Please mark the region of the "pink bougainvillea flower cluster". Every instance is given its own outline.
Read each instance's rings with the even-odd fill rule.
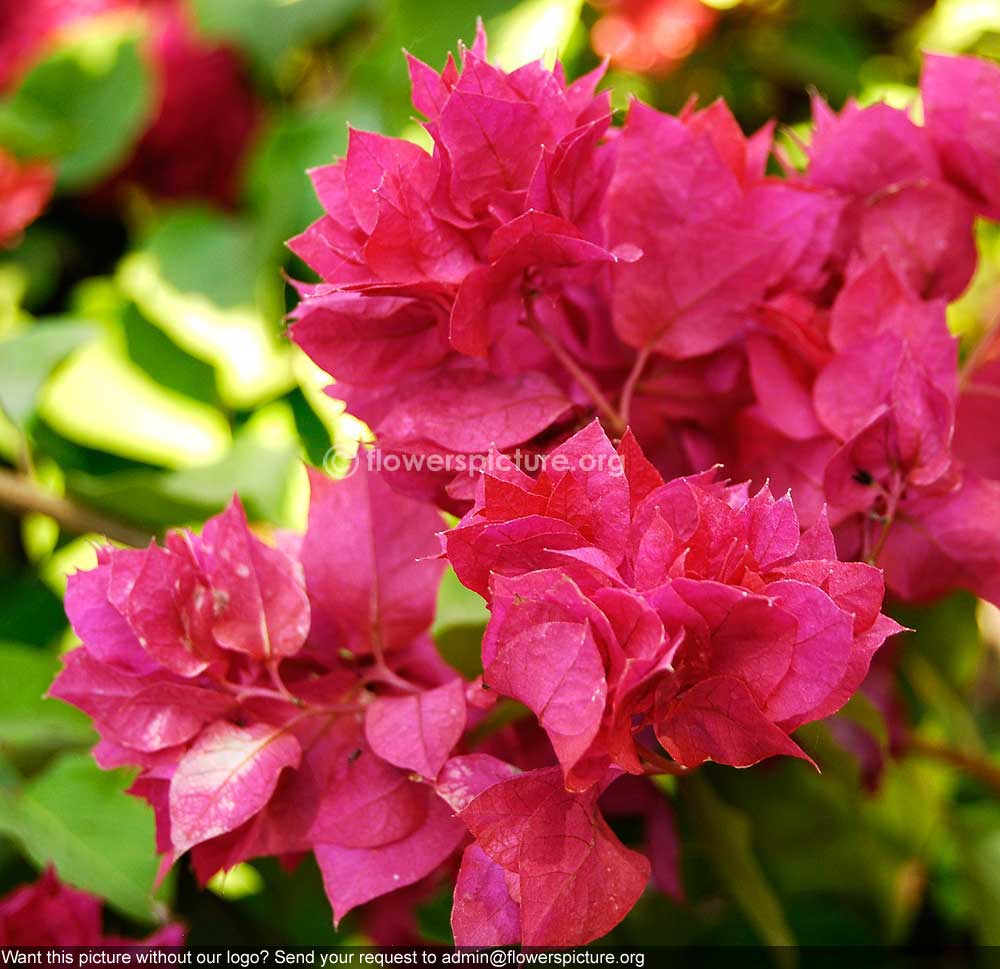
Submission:
[[[875,652],[901,627],[881,613],[885,588],[915,599],[962,587],[1000,599],[1000,469],[976,442],[995,433],[996,339],[984,341],[961,371],[943,313],[975,271],[972,220],[1000,206],[996,126],[1000,111],[1000,71],[962,59],[931,59],[924,82],[926,125],[883,105],[834,113],[818,100],[807,170],[770,176],[771,127],[746,138],[723,103],[670,116],[636,103],[616,128],[596,72],[574,83],[536,63],[508,73],[488,64],[484,32],[439,72],[410,57],[414,103],[426,120],[432,151],[403,140],[352,131],[346,158],[312,173],[326,215],[290,244],[321,280],[303,285],[291,336],[338,381],[331,391],[374,429],[379,450],[414,459],[403,472],[375,473],[362,453],[354,474],[336,482],[315,473],[307,533],[266,543],[251,530],[238,501],[195,534],[172,533],[161,548],[101,550],[98,568],[71,578],[65,604],[82,646],[70,654],[52,692],[91,714],[102,739],[94,752],[102,765],[140,768],[132,791],[152,804],[166,863],[188,852],[202,880],[249,857],[316,855],[336,919],[366,902],[373,934],[399,939],[413,924],[399,917],[456,870],[452,926],[458,944],[582,945],[611,931],[649,885],[682,898],[670,804],[647,775],[688,773],[709,761],[742,769],[777,755],[810,760],[791,733],[837,712],[861,686]],[[492,613],[482,641],[482,676],[469,683],[442,660],[429,636],[444,559]],[[641,821],[642,844],[625,846],[608,823],[625,812]],[[488,471],[473,473],[443,458],[488,455]],[[440,507],[464,516],[442,538]]]
[[[55,871],[50,868],[34,883],[15,889],[0,900],[0,946],[108,946],[121,945],[178,946],[183,944],[185,934],[182,926],[175,924],[165,926],[140,943],[133,939],[106,935],[102,929],[101,899],[71,887],[60,881]]]
[[[58,45],[60,38],[95,17],[119,11],[139,12],[146,27],[145,46],[153,76],[152,115],[130,155],[108,185],[101,188],[106,192],[121,184],[136,184],[162,198],[206,198],[227,206],[235,202],[240,186],[241,170],[261,112],[240,57],[230,48],[216,46],[197,35],[185,0],[30,0],[0,0],[0,89],[11,90],[35,63]]]
[[[149,801],[156,811],[158,843],[168,862],[188,851],[202,879],[249,857],[315,852],[338,918],[356,905],[422,878],[450,856],[465,832],[432,786],[466,723],[465,685],[430,648],[426,632],[432,618],[441,564],[419,559],[434,553],[441,519],[433,509],[392,492],[380,479],[361,473],[341,483],[314,476],[309,528],[304,537],[273,547],[252,534],[238,502],[205,524],[202,534],[172,533],[162,548],[103,550],[97,569],[71,577],[65,604],[82,646],[69,654],[51,693],[87,711],[102,737],[94,753],[102,766],[134,765],[142,769],[131,791]]]
[[[407,141],[354,132],[346,159],[312,174],[327,214],[291,245],[321,277],[319,285],[304,285],[291,336],[338,381],[333,392],[373,428],[383,450],[419,455],[550,449],[595,414],[615,436],[629,424],[651,461],[668,478],[722,464],[737,477],[792,490],[804,525],[814,523],[826,505],[841,554],[883,566],[891,589],[905,599],[924,599],[961,587],[1000,602],[1000,482],[977,440],[976,421],[994,426],[995,396],[968,391],[945,320],[946,305],[963,291],[975,271],[974,217],[995,217],[1000,198],[996,119],[1000,114],[1000,69],[970,58],[928,57],[923,84],[926,123],[882,103],[864,109],[850,102],[839,115],[817,98],[806,171],[768,175],[772,126],[747,138],[722,102],[672,116],[634,102],[621,129],[610,125],[606,96],[594,94],[597,73],[567,86],[561,72],[532,64],[508,74],[488,64],[483,34],[440,74],[411,57],[414,104],[429,119],[430,153]],[[424,470],[405,472],[397,485],[463,512],[474,490],[469,475]]]
[[[1000,600],[1000,489],[987,438],[971,443],[987,415],[1000,416],[995,400],[986,404],[979,383],[969,392],[970,367],[958,367],[957,342],[948,332],[945,307],[967,287],[977,264],[972,231],[976,213],[993,218],[1000,159],[991,138],[1000,104],[1000,69],[974,59],[928,56],[921,85],[926,123],[918,127],[905,112],[882,104],[863,109],[851,103],[837,116],[817,100],[808,169],[791,181],[834,199],[842,207],[833,234],[812,241],[811,251],[821,259],[822,271],[811,283],[773,292],[759,309],[745,343],[753,399],[732,422],[732,445],[718,454],[742,471],[792,488],[798,509],[811,517],[826,503],[842,555],[876,562],[885,569],[888,585],[903,598],[922,601],[962,587],[994,601]],[[987,341],[970,359],[987,367],[991,351]]]
[[[94,754],[102,767],[139,767],[131,792],[147,800],[155,810],[158,845],[167,866],[187,851],[201,880],[247,859],[274,854],[292,863],[305,852],[315,854],[337,920],[360,905],[435,875],[475,833],[479,851],[491,851],[479,828],[480,795],[514,796],[501,782],[529,783],[524,798],[549,814],[522,833],[513,823],[507,837],[523,839],[522,862],[508,859],[523,886],[510,904],[512,923],[527,941],[550,944],[595,938],[617,924],[645,888],[651,869],[667,891],[679,892],[676,843],[669,807],[648,788],[625,809],[645,819],[649,859],[617,842],[597,808],[597,798],[616,775],[610,772],[586,791],[567,793],[551,747],[539,731],[528,759],[501,736],[489,745],[508,759],[469,749],[467,728],[479,725],[497,697],[478,682],[468,683],[442,661],[427,636],[443,564],[436,554],[441,518],[431,507],[395,492],[380,478],[363,470],[341,482],[314,475],[309,527],[304,537],[282,535],[274,547],[252,533],[238,502],[206,524],[201,534],[176,533],[144,550],[102,549],[97,568],[71,577],[66,609],[83,645],[69,654],[51,692],[89,713],[101,737]],[[587,880],[599,866],[613,865],[613,882],[590,896],[574,918],[545,912],[559,877]],[[575,849],[580,837],[592,837],[593,850],[568,877],[559,851]],[[457,935],[463,938],[463,921],[468,901],[457,907]],[[467,866],[459,886],[468,893],[471,868]]]
[[[487,597],[492,614],[483,645],[484,683],[532,709],[547,732],[571,790],[585,790],[600,782],[612,768],[642,775],[649,752],[642,737],[647,727],[680,767],[696,767],[708,760],[743,768],[774,755],[806,756],[787,735],[802,724],[831,715],[847,701],[863,680],[873,654],[899,626],[880,613],[884,589],[880,571],[864,563],[838,561],[830,529],[824,517],[803,534],[789,496],[775,500],[766,487],[750,497],[746,486],[726,486],[713,471],[665,483],[627,435],[618,452],[595,422],[549,455],[563,470],[530,478],[515,469],[484,477],[476,505],[458,527],[444,535],[446,553],[462,582]],[[597,455],[622,473],[581,471]]]
[[[606,245],[600,218],[603,193],[614,155],[608,95],[595,95],[599,71],[568,86],[562,74],[532,63],[508,75],[487,62],[485,37],[481,29],[475,45],[439,72],[409,57],[415,107],[424,115],[435,147],[432,154],[405,140],[352,131],[346,159],[311,174],[327,214],[290,245],[321,277],[319,286],[304,286],[292,335],[310,356],[338,378],[337,394],[377,432],[381,449],[406,453],[480,453],[523,445],[566,424],[585,397],[559,361],[567,355],[585,361],[584,368],[615,373],[628,368],[628,356],[614,338],[607,312],[611,265],[638,255],[632,246],[616,252]],[[411,475],[404,485],[438,501],[471,497],[470,480],[448,481],[454,474]]]
[[[483,684],[531,709],[549,739],[560,766],[537,769],[490,786],[460,811],[476,842],[465,850],[456,888],[453,922],[456,941],[471,944],[580,944],[609,930],[632,905],[648,878],[648,860],[618,843],[600,812],[598,800],[608,784],[623,773],[680,772],[709,760],[742,768],[779,754],[809,759],[789,736],[792,729],[838,711],[865,678],[872,655],[899,626],[880,612],[884,587],[880,571],[866,564],[840,562],[825,517],[802,533],[791,499],[720,482],[714,471],[665,483],[628,434],[616,450],[596,422],[553,451],[549,458],[560,470],[529,478],[511,465],[482,478],[474,508],[443,539],[446,553],[463,583],[487,597],[492,615],[483,643]],[[654,844],[656,814],[647,819],[653,864],[664,857]]]
[[[790,499],[719,482],[715,472],[665,482],[628,434],[616,450],[596,421],[548,456],[561,470],[530,478],[508,464],[479,480],[474,508],[442,541],[460,580],[487,597],[493,615],[483,641],[483,679],[469,684],[442,662],[427,637],[443,562],[434,557],[441,520],[434,508],[398,493],[363,465],[351,478],[335,482],[315,474],[308,532],[269,546],[251,532],[239,503],[207,522],[201,534],[172,533],[162,548],[102,550],[98,568],[72,577],[66,607],[83,646],[69,654],[51,693],[87,711],[102,737],[94,753],[101,765],[141,768],[132,790],[155,809],[159,846],[168,864],[188,851],[202,880],[247,858],[315,853],[337,919],[355,907],[434,875],[465,844],[456,884],[453,926],[459,944],[582,944],[608,932],[629,911],[649,883],[679,896],[676,841],[669,806],[644,777],[651,772],[683,772],[708,760],[742,767],[779,754],[809,759],[788,735],[799,725],[834,713],[860,685],[874,651],[899,627],[880,613],[883,585],[877,568],[838,561],[825,519],[803,534]],[[535,715],[539,729],[529,758],[508,741],[474,744],[475,729],[498,697],[517,700]],[[622,845],[604,818],[607,810],[638,814],[646,832],[642,852]]]

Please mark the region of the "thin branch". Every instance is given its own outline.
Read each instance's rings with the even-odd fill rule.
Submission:
[[[640,758],[647,766],[647,775],[658,775],[683,776],[690,773],[690,769],[666,758],[641,744],[637,743],[636,745]]]
[[[96,533],[130,546],[145,547],[154,535],[105,516],[99,512],[66,498],[58,497],[43,489],[28,476],[0,469],[0,505],[20,514],[37,513],[53,518],[65,531],[78,535]]]
[[[982,755],[954,748],[938,742],[919,737],[911,737],[910,750],[916,755],[948,764],[1000,792],[1000,764]]]
[[[419,693],[421,688],[407,680],[390,669],[383,659],[378,659],[372,668],[366,671],[363,680],[364,685],[372,685],[379,684],[392,686],[407,694]]]
[[[648,362],[650,355],[650,348],[643,348],[636,357],[632,368],[624,384],[620,398],[619,411],[620,420],[624,426],[628,425],[630,420],[631,406],[636,387]]]
[[[620,414],[615,409],[590,375],[586,373],[572,356],[538,321],[533,313],[529,311],[528,322],[530,329],[548,348],[564,368],[593,402],[598,411],[608,423],[610,429],[616,434],[624,433],[625,425]]]

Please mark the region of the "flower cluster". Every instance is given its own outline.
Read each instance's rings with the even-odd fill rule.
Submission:
[[[63,884],[51,867],[35,883],[15,889],[0,900],[0,945],[7,947],[36,946],[111,946],[120,945],[177,946],[183,944],[185,934],[182,925],[167,925],[140,943],[133,939],[106,935],[102,930],[101,899]]]
[[[278,548],[252,534],[238,501],[206,524],[201,536],[174,532],[162,548],[102,550],[98,567],[70,578],[66,609],[84,646],[70,653],[51,693],[87,711],[102,737],[94,753],[101,766],[139,766],[132,792],[148,800],[156,812],[158,845],[168,864],[188,850],[202,880],[247,858],[315,852],[338,919],[356,905],[422,878],[443,862],[463,838],[464,829],[431,786],[465,729],[466,686],[437,656],[425,635],[433,614],[441,563],[417,560],[433,554],[441,519],[433,509],[394,493],[380,479],[361,474],[337,483],[315,475],[308,531],[303,538],[284,536]]]
[[[606,309],[612,264],[638,255],[632,246],[617,252],[606,246],[600,211],[612,160],[609,97],[595,94],[599,71],[568,86],[562,74],[532,63],[508,75],[488,63],[482,29],[473,48],[462,52],[461,70],[451,58],[440,75],[415,58],[409,58],[415,103],[436,146],[433,155],[407,141],[352,130],[346,159],[311,174],[327,214],[290,245],[323,278],[319,286],[304,286],[291,337],[320,365],[338,378],[337,394],[376,431],[382,451],[477,453],[523,445],[566,425],[584,395],[559,362],[581,359],[586,369],[619,371],[629,363],[614,339]],[[402,483],[414,493],[453,505],[471,498],[472,478],[423,472]]]
[[[665,483],[628,435],[618,455],[596,421],[560,447],[559,474],[544,470],[536,480],[511,467],[481,478],[473,511],[442,542],[462,582],[488,597],[493,614],[483,642],[483,679],[469,684],[441,660],[427,636],[443,563],[434,556],[441,519],[432,507],[400,494],[364,468],[340,482],[314,475],[308,531],[269,545],[252,533],[238,501],[206,524],[201,534],[173,533],[162,548],[102,550],[98,567],[71,578],[66,608],[83,646],[69,654],[51,693],[87,711],[102,736],[95,753],[100,765],[141,768],[131,791],[154,806],[160,848],[168,865],[188,850],[202,880],[247,858],[315,853],[337,919],[356,906],[432,875],[468,840],[457,882],[454,927],[459,943],[581,944],[608,932],[631,908],[656,870],[658,883],[678,890],[670,809],[642,786],[649,772],[682,772],[707,760],[744,767],[774,755],[806,756],[787,734],[798,725],[834,713],[860,684],[874,650],[898,627],[880,614],[883,585],[878,569],[837,560],[825,520],[802,535],[790,501],[716,482],[714,473]],[[606,823],[597,800],[626,773],[639,785],[626,800],[647,825],[646,855],[622,846]],[[536,715],[539,730],[525,743],[480,729],[497,698],[517,699]],[[574,905],[553,907],[553,897],[572,897]]]
[[[746,487],[721,484],[714,471],[665,483],[628,435],[621,444],[627,475],[619,477],[570,471],[557,478],[544,473],[534,480],[513,469],[501,476],[484,476],[475,508],[444,538],[447,555],[462,582],[486,596],[493,612],[483,645],[484,681],[495,691],[520,701],[537,715],[563,768],[568,789],[586,790],[615,768],[639,775],[660,756],[642,745],[646,727],[680,767],[695,767],[707,760],[744,768],[773,755],[806,756],[787,735],[799,725],[834,714],[859,687],[875,650],[900,627],[880,613],[884,589],[880,571],[866,564],[838,561],[829,525],[822,517],[803,535],[790,497],[774,500],[766,486],[750,498]],[[614,448],[596,422],[559,447],[569,459]]]
[[[1000,104],[1000,69],[969,58],[928,57],[923,84],[926,123],[918,127],[902,109],[849,105],[837,116],[818,98],[806,171],[769,176],[772,125],[747,138],[722,102],[674,117],[633,102],[623,127],[612,127],[607,97],[594,94],[599,72],[567,86],[561,71],[532,64],[508,74],[489,64],[483,33],[439,74],[411,57],[414,104],[426,117],[433,153],[406,141],[353,131],[346,159],[312,173],[326,215],[290,245],[322,278],[318,285],[301,285],[292,338],[339,382],[333,392],[374,429],[383,450],[416,454],[548,449],[595,415],[617,436],[629,425],[656,466],[669,476],[697,473],[721,461],[732,474],[793,491],[804,524],[812,524],[826,504],[842,554],[881,565],[895,594],[917,600],[963,587],[1000,601],[1000,486],[976,425],[994,425],[995,397],[969,384],[944,318],[946,305],[963,291],[975,270],[974,217],[996,217],[1000,163],[994,141]],[[396,485],[459,512],[469,509],[474,478],[422,471],[400,475]]]
[[[231,48],[214,46],[195,32],[186,0],[34,0],[30,3],[6,4],[0,24],[0,90],[11,89],[65,34],[99,17],[123,11],[135,14],[142,20],[146,54],[154,76],[153,113],[123,167],[100,191],[107,193],[124,184],[135,184],[162,198],[205,198],[227,205],[234,203],[240,184],[241,169],[261,112],[240,57]]]
[[[746,138],[723,103],[670,116],[636,103],[616,128],[597,72],[573,83],[536,63],[507,74],[488,63],[484,33],[440,72],[410,57],[414,100],[434,147],[352,131],[346,159],[312,173],[326,214],[290,245],[322,278],[301,289],[291,337],[338,381],[333,392],[374,429],[382,453],[489,459],[397,462],[383,475],[364,461],[341,481],[313,474],[308,531],[266,542],[252,532],[238,501],[197,534],[170,534],[163,548],[102,550],[97,569],[72,577],[66,609],[83,646],[70,654],[52,692],[89,713],[100,732],[99,763],[139,767],[133,792],[152,803],[166,864],[188,852],[202,880],[249,857],[316,855],[336,918],[369,901],[391,912],[457,869],[452,924],[457,944],[581,945],[609,932],[648,886],[681,895],[671,811],[648,775],[688,773],[708,761],[744,768],[778,755],[809,759],[790,734],[839,710],[860,687],[875,653],[900,627],[881,612],[886,586],[912,600],[961,586],[1000,600],[1000,468],[981,443],[996,434],[997,340],[987,339],[960,369],[943,313],[975,272],[972,219],[1000,211],[1000,71],[970,60],[930,58],[924,82],[925,126],[884,105],[835,113],[818,101],[807,170],[770,176],[771,127]],[[479,677],[469,683],[441,659],[429,635],[444,561],[490,606]],[[623,845],[606,819],[625,811],[642,820],[642,844]],[[510,454],[544,454],[536,476],[518,469]],[[446,532],[438,508],[463,514]]]

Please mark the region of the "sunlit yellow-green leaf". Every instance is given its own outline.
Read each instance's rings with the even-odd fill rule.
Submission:
[[[220,871],[207,882],[206,887],[215,894],[224,899],[234,901],[261,893],[264,889],[264,882],[259,872],[253,867],[246,863],[241,863],[228,870]]]
[[[40,568],[39,573],[44,581],[60,596],[65,595],[67,580],[70,575],[77,571],[89,571],[97,566],[97,547],[107,543],[107,539],[96,534],[77,538],[56,550]]]
[[[181,292],[164,280],[154,259],[147,254],[135,253],[122,262],[119,277],[123,289],[152,321],[162,328],[176,343],[193,355],[212,363],[216,367],[220,392],[227,403],[239,408],[249,407],[261,400],[284,392],[293,384],[289,348],[278,341],[258,311],[251,306],[222,309],[202,294]]]
[[[294,359],[294,371],[299,385],[309,403],[340,450],[346,447],[341,456],[348,457],[353,456],[357,441],[373,441],[373,436],[365,424],[346,412],[344,402],[326,393],[325,389],[333,383],[332,378],[321,369],[300,351],[296,351]]]
[[[83,445],[168,467],[181,467],[212,462],[220,459],[228,448],[231,436],[228,424],[218,411],[160,386],[118,355],[109,341],[103,340],[85,347],[70,359],[43,390],[39,414],[60,434]]]
[[[1000,6],[993,0],[938,0],[931,11],[919,25],[915,33],[917,44],[921,49],[944,51],[964,51],[973,46],[985,33],[1000,31]]]
[[[582,0],[527,0],[490,24],[490,57],[509,70],[541,58],[550,66],[558,57],[564,57],[579,21]]]

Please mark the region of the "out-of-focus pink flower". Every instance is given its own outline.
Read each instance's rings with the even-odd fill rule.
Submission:
[[[153,21],[153,35],[149,41],[151,59],[156,68],[157,106],[155,115],[116,181],[136,183],[158,197],[176,199],[203,197],[229,206],[237,200],[244,161],[260,117],[260,108],[241,59],[233,49],[214,45],[197,36],[182,3],[171,0],[146,0],[145,6]]]
[[[70,887],[60,881],[54,869],[49,867],[37,882],[16,889],[0,900],[0,946],[102,946],[132,944],[155,946],[178,946],[184,944],[185,930],[180,924],[167,925],[142,941],[105,935],[102,926],[101,900],[97,897]]]
[[[101,13],[121,5],[121,0],[0,0],[0,90],[9,89],[56,40],[63,29],[81,19]]]
[[[227,206],[235,201],[240,185],[241,171],[261,110],[238,54],[230,48],[215,45],[198,36],[185,0],[0,0],[0,90],[13,88],[38,60],[56,46],[67,31],[79,27],[92,18],[117,11],[142,12],[146,26],[145,46],[153,77],[153,112],[146,129],[121,169],[98,192],[105,196],[125,184],[138,184],[156,196],[168,198],[206,198]]]
[[[0,148],[0,247],[10,243],[19,233],[39,216],[48,202],[54,188],[54,173],[46,163],[23,163]]]
[[[599,56],[608,58],[614,66],[638,73],[666,73],[690,55],[712,30],[718,18],[717,13],[698,0],[593,0],[602,14],[591,30],[591,42],[594,50]]]

